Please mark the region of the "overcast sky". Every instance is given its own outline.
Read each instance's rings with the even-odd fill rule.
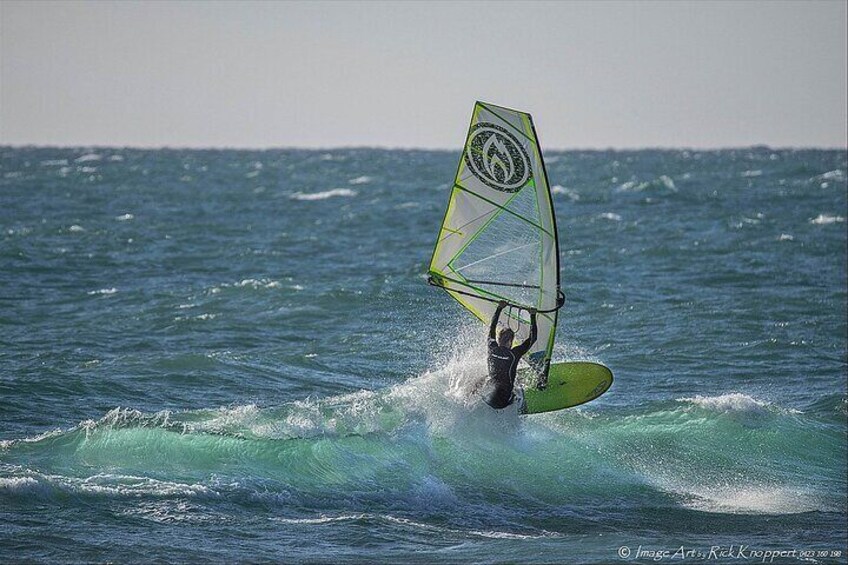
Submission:
[[[544,148],[724,147],[748,145],[846,147],[846,1],[795,2],[367,2],[62,2],[0,0],[0,144],[228,147],[304,147],[363,146],[454,148],[462,144],[475,99],[532,112]]]

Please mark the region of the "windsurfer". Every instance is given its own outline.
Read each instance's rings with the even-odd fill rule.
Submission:
[[[507,302],[500,301],[491,321],[488,338],[488,379],[479,384],[485,385],[483,395],[484,401],[494,409],[503,409],[510,405],[515,398],[514,393],[514,385],[518,363],[521,357],[526,354],[537,338],[536,309],[532,308],[528,310],[531,318],[531,329],[529,337],[519,345],[512,347],[512,343],[515,335],[513,330],[509,328],[502,328],[495,339],[498,321],[503,310],[507,306]]]

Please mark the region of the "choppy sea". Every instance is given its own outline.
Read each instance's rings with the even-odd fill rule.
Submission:
[[[458,151],[352,149],[267,151],[0,147],[0,562],[572,563],[762,563],[771,555],[774,563],[845,563],[848,544],[848,328],[846,302],[848,155],[845,150],[777,150],[764,147],[730,150],[565,151],[545,153],[559,226],[566,307],[560,318],[555,360],[596,360],[610,366],[617,379],[608,394],[580,408],[529,417],[494,412],[465,394],[466,383],[484,370],[484,328],[444,294],[426,285],[424,276],[459,157]]]

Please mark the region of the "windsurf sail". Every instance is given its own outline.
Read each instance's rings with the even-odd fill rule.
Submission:
[[[516,331],[516,342],[527,339],[530,329],[528,308],[537,308],[538,338],[525,358],[543,383],[546,379],[554,343],[558,309],[565,300],[560,290],[558,237],[552,199],[540,147],[531,116],[526,113],[486,103],[476,102],[465,144],[429,268],[429,283],[440,287],[486,324],[490,322],[499,301],[505,299],[512,307],[502,312],[501,321]]]

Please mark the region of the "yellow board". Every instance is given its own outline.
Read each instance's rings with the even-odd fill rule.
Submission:
[[[564,362],[551,365],[548,375],[548,384],[542,391],[528,386],[524,391],[524,404],[522,408],[522,414],[532,414],[553,411],[576,406],[590,401],[604,394],[611,387],[613,380],[613,374],[608,368],[601,364],[589,362]]]

